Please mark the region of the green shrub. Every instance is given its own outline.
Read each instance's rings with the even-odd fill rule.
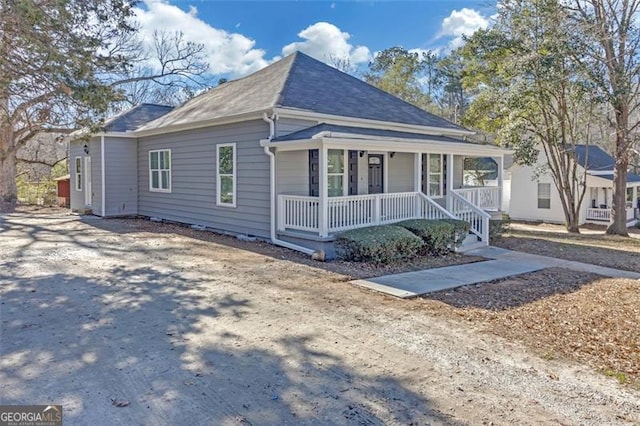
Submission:
[[[462,220],[454,219],[445,219],[444,221],[449,223],[454,226],[454,232],[452,237],[453,239],[453,243],[456,247],[460,247],[465,239],[469,233],[470,227],[470,223]]]
[[[362,262],[369,262],[378,264],[406,260],[415,256],[423,245],[422,240],[408,230],[398,226],[386,225],[388,226],[376,226],[346,231],[338,235],[335,242],[336,258],[343,260]]]
[[[503,233],[507,233],[510,228],[510,218],[508,214],[503,214],[501,219],[489,219],[489,239],[491,244],[497,241],[501,238]]]
[[[455,239],[456,225],[446,220],[436,220],[414,219],[405,221],[395,224],[401,227],[405,228],[421,238],[424,242],[423,253],[427,253],[433,255],[444,255],[448,253],[455,243]]]

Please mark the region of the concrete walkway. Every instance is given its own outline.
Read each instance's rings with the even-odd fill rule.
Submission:
[[[636,279],[640,279],[640,273],[609,268],[578,262],[557,259],[549,257],[518,252],[490,246],[469,251],[467,254],[492,259],[487,261],[384,276],[363,280],[355,280],[351,283],[401,298],[407,298],[462,286],[495,280],[553,267],[560,267],[573,270],[593,273],[608,277]]]

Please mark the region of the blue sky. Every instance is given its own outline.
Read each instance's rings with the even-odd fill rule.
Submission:
[[[392,46],[402,46],[408,49],[426,50],[432,49],[445,51],[460,44],[462,36],[489,25],[490,17],[495,11],[495,0],[351,1],[222,1],[200,0],[144,0],[136,11],[143,36],[149,39],[154,30],[181,31],[186,39],[204,44],[213,74],[238,77],[257,70],[298,49],[318,59],[330,62],[332,58],[348,59],[354,66],[364,66],[376,52]]]

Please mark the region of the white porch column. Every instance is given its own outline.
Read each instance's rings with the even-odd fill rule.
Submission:
[[[422,153],[415,153],[414,156],[414,192],[420,192],[422,188]]]
[[[328,178],[327,174],[328,166],[328,150],[323,143],[319,150],[319,229],[319,234],[322,238],[328,236]]]
[[[451,194],[453,190],[454,172],[454,158],[453,154],[447,154],[446,157],[447,170],[446,171],[446,191],[447,195],[446,200],[446,206],[447,210],[451,210]]]
[[[497,158],[498,170],[497,183],[499,188],[498,195],[498,206],[499,210],[503,210],[502,205],[504,186],[503,178],[504,166],[504,155]]]
[[[422,153],[414,153],[414,192],[420,193],[422,189]],[[414,211],[414,217],[419,218],[423,218],[423,213],[421,210],[421,199],[416,194],[415,198]]]

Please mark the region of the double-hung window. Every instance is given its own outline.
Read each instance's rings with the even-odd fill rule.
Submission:
[[[235,143],[229,144],[221,144],[217,145],[216,191],[217,191],[217,205],[232,207],[236,207],[237,168],[236,147]]]
[[[153,150],[149,151],[149,190],[155,192],[171,192],[171,150]]]
[[[345,191],[345,150],[328,149],[327,167],[328,189],[328,196],[330,197],[343,196]]]
[[[439,197],[443,196],[443,158],[442,154],[428,154],[428,196],[433,197]]]
[[[82,191],[82,158],[80,157],[75,157],[75,189],[78,191]]]
[[[538,209],[550,209],[551,187],[551,183],[538,183]]]

